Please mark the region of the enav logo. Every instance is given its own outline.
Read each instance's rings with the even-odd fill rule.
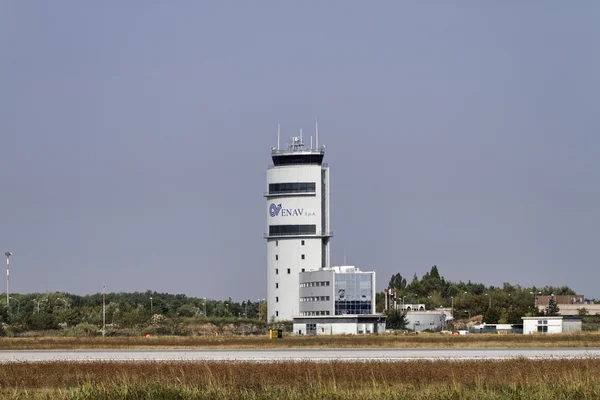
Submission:
[[[307,217],[316,216],[315,212],[308,210],[303,209],[305,208],[283,208],[281,203],[279,204],[272,203],[269,207],[269,213],[271,217],[281,216],[282,217],[287,217],[302,216]]]
[[[282,207],[282,204],[277,205],[273,203],[272,203],[269,208],[269,212],[271,217],[274,217],[278,215]]]

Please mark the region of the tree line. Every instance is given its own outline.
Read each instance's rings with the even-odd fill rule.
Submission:
[[[252,301],[214,300],[175,294],[147,291],[141,292],[78,295],[61,292],[49,293],[11,294],[8,304],[5,297],[0,297],[0,335],[5,333],[18,334],[29,331],[62,330],[71,329],[74,333],[97,334],[103,329],[114,334],[150,332],[173,334],[184,332],[182,328],[185,324],[220,323],[237,323],[246,322],[266,326],[267,320],[267,305],[265,301]],[[441,275],[435,265],[419,279],[415,274],[410,282],[399,273],[392,275],[387,288],[395,294],[388,299],[400,309],[401,304],[424,304],[427,310],[442,307],[453,308],[455,320],[467,319],[482,314],[484,322],[518,324],[522,323],[521,317],[543,314],[557,315],[560,309],[552,299],[545,311],[539,311],[535,302],[535,295],[575,295],[574,291],[566,286],[525,287],[504,283],[502,287],[486,286],[480,283],[448,281]],[[402,315],[388,310],[388,328],[402,328],[405,321]],[[376,311],[384,312],[385,294],[380,292],[376,294]]]
[[[139,329],[151,332],[153,327],[168,325],[180,325],[193,319],[200,321],[223,320],[227,321],[242,320],[260,324],[266,322],[266,303],[262,301],[252,301],[214,300],[187,296],[183,294],[160,293],[153,291],[142,292],[77,295],[63,292],[47,293],[11,294],[9,301],[4,297],[0,299],[0,335],[9,327],[11,332],[16,334],[27,331],[35,331],[65,329],[79,326],[90,333],[97,332],[105,327],[112,332],[125,329]]]
[[[544,311],[539,311],[536,302],[536,295],[548,296],[555,295],[576,295],[575,291],[567,286],[524,287],[508,283],[504,283],[502,287],[486,286],[480,283],[464,282],[453,282],[445,279],[439,272],[438,267],[435,265],[419,279],[415,273],[410,283],[399,273],[393,274],[387,288],[394,294],[389,298],[398,306],[402,304],[425,304],[426,309],[445,308],[453,308],[455,319],[467,319],[480,314],[486,323],[497,323],[522,324],[522,316],[551,315],[558,315],[559,309],[554,300],[550,298],[549,305]],[[378,293],[377,300],[377,310],[383,311],[385,304],[385,293]]]

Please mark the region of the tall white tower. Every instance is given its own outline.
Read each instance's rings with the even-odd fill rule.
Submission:
[[[277,148],[272,148],[271,154],[273,163],[267,171],[266,213],[267,229],[265,236],[267,243],[267,314],[269,320],[291,320],[293,316],[299,316],[299,272],[328,268],[330,255],[329,246],[331,235],[329,213],[329,167],[322,162],[324,157],[324,146],[318,149],[318,131],[316,141],[316,149],[312,145],[312,136],[309,147],[305,146],[302,137],[292,137],[287,149],[279,149],[279,136]]]

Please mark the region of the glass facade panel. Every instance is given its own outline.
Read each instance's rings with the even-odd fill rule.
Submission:
[[[373,291],[371,274],[353,273],[339,273],[335,275],[335,315],[353,314],[372,314],[372,299]]]
[[[269,194],[299,193],[312,193],[316,191],[316,184],[313,182],[292,182],[290,183],[275,183],[269,184]]]

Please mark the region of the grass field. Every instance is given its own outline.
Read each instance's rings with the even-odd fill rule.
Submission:
[[[517,359],[505,361],[421,361],[399,362],[333,362],[323,363],[301,362],[268,363],[224,362],[84,362],[20,363],[0,364],[0,394],[1,398],[96,399],[151,399],[155,398],[208,399],[356,399],[374,398],[381,399],[405,398],[418,399],[576,399],[600,397],[600,360],[592,359],[568,360],[534,360]]]
[[[0,338],[0,350],[59,349],[141,349],[149,348],[180,349],[266,348],[411,348],[458,348],[501,347],[600,347],[600,332],[588,333],[545,335],[509,335],[475,334],[459,336],[436,334],[403,335],[385,334],[381,335],[315,336],[288,336],[281,339],[269,339],[265,336],[208,336],[186,337],[165,336],[157,337],[127,337],[85,338],[49,337],[33,338]]]

